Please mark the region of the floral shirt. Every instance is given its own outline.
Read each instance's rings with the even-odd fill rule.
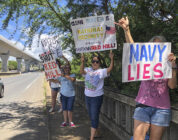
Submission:
[[[170,101],[168,85],[168,79],[156,79],[158,80],[154,80],[142,81],[141,84],[138,94],[136,98],[136,102],[150,106],[162,109],[170,109]]]

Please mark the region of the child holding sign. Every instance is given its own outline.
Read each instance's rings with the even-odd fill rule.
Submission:
[[[63,56],[63,58],[66,62],[67,64],[64,65],[63,68],[64,71],[61,73],[61,77],[58,77],[57,80],[51,79],[48,81],[56,82],[56,83],[60,82],[61,84],[60,92],[61,94],[62,106],[64,121],[61,125],[61,127],[66,127],[67,125],[68,120],[69,122],[69,126],[71,127],[75,127],[75,123],[74,125],[72,117],[73,115],[73,107],[75,99],[75,91],[73,83],[75,82],[76,78],[75,79],[75,74],[72,74],[70,73],[71,69],[69,61]]]
[[[172,64],[172,78],[168,79],[159,79],[143,81],[142,80],[138,94],[136,98],[136,103],[137,101],[136,108],[134,114],[134,140],[144,140],[147,132],[150,127],[150,139],[153,140],[161,140],[162,137],[166,127],[169,126],[171,118],[170,101],[169,93],[169,89],[168,88],[172,89],[176,87],[177,82],[176,75],[176,70],[174,69],[176,66],[176,58],[173,53],[172,53],[168,55],[168,59]],[[127,17],[119,20],[117,24],[115,21],[115,24],[123,28],[125,34],[126,42],[129,43],[134,43],[129,28],[129,21]],[[167,41],[163,37],[159,36],[155,36],[149,41],[154,42],[163,42]]]
[[[113,68],[114,63],[113,56],[114,58],[114,54],[111,51],[109,56],[111,60],[110,66],[107,68],[101,69],[100,66],[101,63],[100,58],[99,56],[93,56],[92,59],[92,67],[86,68],[84,70],[84,55],[81,56],[81,62],[80,72],[85,78],[85,100],[88,112],[91,122],[91,133],[90,140],[94,140],[94,138],[98,137],[96,134],[98,128],[99,120],[99,116],[100,110],[103,100],[103,96],[104,92],[103,90],[104,82],[104,78],[106,78],[109,74]]]

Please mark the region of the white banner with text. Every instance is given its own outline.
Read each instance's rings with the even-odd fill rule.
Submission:
[[[114,23],[114,15],[110,14],[111,15],[106,15],[94,16],[83,18],[74,19],[70,21],[76,48],[76,53],[82,53],[89,52],[102,51],[106,50],[117,49],[116,38],[116,31]]]
[[[56,60],[52,52],[50,51],[46,52],[43,52],[45,53],[39,55],[39,56],[43,63],[45,74],[47,80],[50,79],[56,79],[56,78],[61,76],[61,72],[59,68],[56,63]]]
[[[53,55],[55,59],[58,58],[60,58],[62,55],[62,50],[60,44],[59,37],[47,37],[49,38],[45,38],[41,40],[41,42],[43,49],[44,52],[50,51]]]
[[[142,80],[159,79],[171,78],[172,76],[172,69],[171,64],[168,60],[168,56],[171,52],[171,43],[165,42],[167,43],[124,43],[123,51],[122,64],[122,82],[129,82]]]

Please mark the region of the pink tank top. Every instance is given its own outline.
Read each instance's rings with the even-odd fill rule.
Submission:
[[[154,80],[142,81],[140,87],[138,94],[136,98],[136,102],[153,107],[154,107],[162,109],[170,109],[170,101],[168,85],[168,79],[157,79],[159,80]]]

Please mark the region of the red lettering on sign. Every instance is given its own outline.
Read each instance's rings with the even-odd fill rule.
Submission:
[[[158,66],[162,67],[162,65],[163,64],[159,63],[155,65],[154,68],[154,72],[160,73],[158,74],[160,75],[154,75],[154,78],[159,78],[163,77],[163,72],[162,71],[157,69],[157,67],[160,67]]]
[[[57,67],[57,64],[54,62],[52,62],[52,65],[53,69]]]
[[[145,75],[150,73],[149,72],[147,69],[148,66],[149,68],[150,64],[144,64],[143,77],[143,79],[149,79],[150,77],[151,76],[147,76]]]
[[[51,62],[48,62],[49,69],[52,69]]]
[[[131,65],[128,65],[128,79],[129,81],[134,80],[134,77],[131,77]]]
[[[97,50],[101,49],[101,46],[99,45],[93,45],[95,46],[91,46],[91,50]]]

